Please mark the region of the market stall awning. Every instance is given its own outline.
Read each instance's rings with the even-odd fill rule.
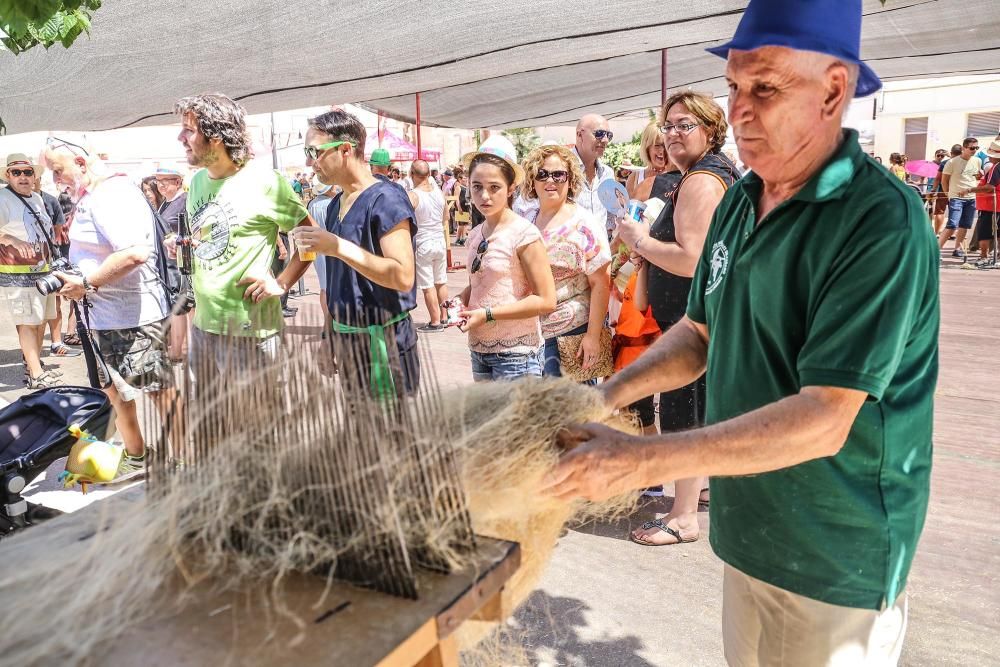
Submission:
[[[387,130],[383,130],[380,143],[378,136],[373,132],[366,137],[365,152],[366,159],[370,158],[373,151],[380,147],[389,151],[391,161],[408,162],[418,159],[418,151],[416,146],[405,139]],[[437,162],[441,156],[441,149],[421,147],[420,158],[430,162]]]
[[[48,129],[91,130],[174,122],[172,107],[176,99],[197,92],[220,91],[240,100],[251,113],[342,103],[361,103],[401,120],[415,120],[413,93],[421,92],[423,124],[462,127],[509,127],[572,122],[589,111],[611,115],[656,106],[660,98],[660,49],[669,48],[669,88],[691,87],[722,94],[724,62],[703,50],[732,36],[746,0],[693,0],[668,4],[651,0],[627,0],[603,7],[581,0],[539,0],[478,4],[452,0],[349,3],[284,0],[192,2],[177,3],[108,3],[95,14],[91,38],[82,37],[72,48],[33,49],[20,56],[0,51],[0,116],[11,133]],[[864,0],[862,55],[885,80],[944,75],[1000,73],[1000,13],[992,0]]]

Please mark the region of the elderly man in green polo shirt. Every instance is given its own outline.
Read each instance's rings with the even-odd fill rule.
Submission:
[[[709,50],[728,59],[729,117],[741,158],[753,171],[728,191],[716,211],[691,288],[686,316],[638,360],[602,386],[609,412],[650,394],[687,385],[707,369],[706,427],[652,437],[631,437],[598,425],[584,425],[563,435],[574,448],[548,476],[550,494],[597,499],[671,479],[712,476],[711,545],[724,564],[723,635],[726,658],[732,665],[891,665],[899,659],[906,622],[905,584],[926,513],[930,476],[933,396],[937,376],[939,315],[937,249],[917,195],[862,152],[856,131],[842,129],[841,120],[852,97],[874,93],[882,83],[858,57],[861,11],[860,0],[752,0],[732,41]]]

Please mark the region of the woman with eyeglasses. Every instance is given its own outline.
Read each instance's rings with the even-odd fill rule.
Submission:
[[[638,285],[646,284],[646,290],[637,289],[636,306],[643,311],[648,303],[663,332],[684,317],[694,270],[701,256],[710,221],[725,192],[740,176],[737,168],[721,150],[725,141],[727,126],[724,112],[710,96],[685,90],[671,96],[664,105],[662,130],[669,160],[681,170],[679,182],[667,198],[663,211],[650,227],[628,221],[621,222],[618,228],[620,237],[642,261]],[[658,546],[695,541],[700,536],[697,513],[706,479],[696,478],[675,481],[675,501],[669,515],[647,523],[632,533],[632,539],[642,544]],[[703,424],[705,388],[704,376],[692,384],[660,395],[659,406],[661,432],[689,429]]]
[[[611,254],[603,222],[599,225],[589,212],[575,204],[573,199],[580,190],[584,175],[572,151],[557,145],[537,147],[524,162],[526,180],[522,187],[522,196],[528,201],[537,200],[539,206],[532,219],[542,236],[555,283],[556,309],[542,318],[542,333],[544,340],[544,375],[558,378],[561,374],[558,340],[564,336],[584,335],[577,354],[581,367],[589,370],[601,357],[601,335],[607,313],[610,291],[609,269]]]
[[[511,206],[516,189],[524,180],[524,171],[517,163],[513,144],[501,137],[490,137],[477,152],[468,154],[463,158],[469,177],[473,205],[484,215],[484,221],[470,232],[467,243],[469,283],[459,297],[464,306],[459,316],[463,321],[459,328],[468,333],[474,381],[505,380],[542,375],[540,318],[553,310],[556,304],[554,281],[541,235],[532,223],[514,213]]]
[[[650,198],[653,186],[656,176],[667,171],[669,166],[664,140],[664,136],[655,122],[651,122],[644,130],[641,136],[639,155],[645,167],[631,172],[626,187],[630,198],[644,201]]]

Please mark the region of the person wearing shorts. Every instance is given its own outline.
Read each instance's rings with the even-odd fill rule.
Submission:
[[[59,383],[57,371],[44,369],[41,360],[41,352],[46,323],[56,316],[56,298],[54,294],[42,295],[35,287],[36,282],[48,275],[51,252],[49,241],[54,235],[54,228],[41,197],[32,191],[36,169],[24,154],[12,154],[7,157],[4,175],[10,185],[0,190],[0,300],[3,304],[0,308],[5,320],[15,326],[26,369],[25,384],[31,389],[47,388]]]
[[[941,250],[954,232],[955,244],[952,256],[965,260],[963,244],[968,231],[974,226],[976,205],[975,196],[967,193],[976,186],[982,172],[982,164],[976,153],[979,149],[978,140],[972,136],[963,140],[960,155],[950,159],[942,172],[942,185],[948,194],[948,218],[945,227],[938,240]]]
[[[961,190],[960,194],[975,196],[978,222],[973,239],[972,244],[978,244],[980,255],[979,261],[983,267],[987,264],[989,250],[995,239],[997,219],[997,189],[1000,185],[1000,171],[997,167],[1000,162],[1000,141],[993,141],[985,153],[989,161],[984,167],[982,179],[975,187]]]
[[[69,260],[80,273],[54,272],[63,284],[59,296],[86,303],[82,311],[96,349],[107,366],[110,383],[104,390],[114,407],[117,431],[127,451],[114,481],[119,482],[144,474],[146,445],[140,428],[135,400],[143,393],[149,393],[163,416],[174,395],[167,374],[164,330],[169,317],[169,305],[156,268],[154,214],[140,189],[125,176],[111,173],[102,160],[82,146],[52,138],[42,154],[57,183],[69,186],[77,204],[69,236],[71,244]]]
[[[416,160],[411,165],[410,176],[415,186],[407,193],[416,216],[415,255],[416,286],[422,292],[429,317],[428,324],[416,328],[418,332],[430,333],[441,331],[446,328],[447,313],[444,304],[448,300],[447,283],[447,249],[444,231],[446,202],[443,194],[430,177],[428,164],[422,160]]]

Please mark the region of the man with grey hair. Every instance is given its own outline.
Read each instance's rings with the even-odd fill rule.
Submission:
[[[684,386],[707,370],[706,427],[683,432],[636,438],[592,423],[571,430],[562,437],[575,446],[548,476],[548,492],[561,498],[604,498],[666,480],[711,475],[711,545],[724,563],[722,641],[731,665],[895,665],[900,655],[907,618],[905,585],[926,513],[929,493],[933,399],[937,375],[939,313],[937,249],[918,195],[861,151],[856,131],[840,127],[850,98],[877,92],[882,82],[859,58],[861,0],[751,0],[732,41],[708,50],[728,59],[729,117],[741,158],[753,171],[731,187],[719,204],[694,276],[686,315],[639,359],[601,386],[609,413],[647,395]]]
[[[74,273],[55,272],[62,285],[59,295],[83,303],[84,317],[97,351],[106,363],[111,383],[103,389],[114,407],[116,428],[127,452],[116,474],[116,482],[144,474],[146,445],[140,426],[135,400],[144,393],[151,397],[162,415],[166,404],[176,395],[166,363],[164,329],[169,313],[169,304],[156,269],[155,226],[154,213],[139,188],[122,175],[112,172],[101,159],[85,146],[52,137],[42,154],[59,187],[69,187],[71,196],[77,199],[73,221],[69,233],[71,262],[79,271]]]

